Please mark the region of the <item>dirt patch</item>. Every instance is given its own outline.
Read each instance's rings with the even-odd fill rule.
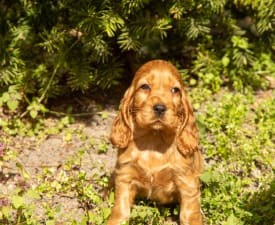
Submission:
[[[81,168],[75,168],[79,171],[85,171],[87,177],[92,180],[95,173],[98,177],[105,176],[109,176],[114,168],[116,160],[116,150],[110,144],[108,139],[112,122],[117,112],[118,100],[113,104],[100,105],[94,100],[89,100],[85,97],[85,101],[78,101],[78,104],[73,106],[73,113],[77,115],[73,124],[68,125],[58,133],[32,137],[18,137],[20,136],[9,137],[8,143],[1,143],[6,149],[10,149],[13,155],[10,160],[4,161],[0,168],[3,168],[0,172],[0,201],[4,196],[8,196],[19,186],[27,189],[37,186],[51,178],[38,179],[39,176],[45,176],[44,169],[49,170],[53,178],[58,177],[70,160],[74,164],[74,160],[79,160],[77,156],[82,149],[83,155],[81,158]],[[61,220],[57,223],[63,224],[69,223],[75,220],[79,221],[85,214],[83,206],[73,193],[71,194],[62,195],[53,193],[48,196],[45,194],[35,203],[37,206],[35,210],[36,216],[42,218],[45,213],[45,208],[41,206],[44,203],[54,208],[58,206],[61,209],[57,216]],[[46,118],[45,124],[53,127],[58,125],[59,118]],[[66,103],[54,108],[55,111],[64,111],[63,107],[67,107]],[[25,176],[30,177],[26,180],[22,176],[19,170],[24,171]]]

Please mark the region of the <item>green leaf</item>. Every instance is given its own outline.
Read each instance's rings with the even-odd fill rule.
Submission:
[[[197,84],[197,80],[192,78],[193,79],[190,79],[189,83],[191,86],[195,86]]]
[[[64,139],[66,142],[70,142],[71,141],[73,136],[72,133],[66,133],[64,137]]]
[[[102,120],[103,119],[107,119],[108,117],[108,113],[106,112],[102,112],[100,113],[101,115]]]
[[[54,220],[47,220],[46,223],[46,225],[55,225]]]
[[[100,143],[98,146],[98,152],[100,153],[104,153],[108,150],[108,146],[107,143],[103,142],[104,143]]]
[[[202,182],[210,184],[209,183],[211,182],[212,178],[210,177],[212,177],[212,173],[209,171],[205,171],[200,177],[200,180],[201,178]]]
[[[29,189],[26,194],[26,196],[30,197],[30,198],[38,200],[39,198],[40,200],[40,196],[38,192],[38,191],[31,189]]]
[[[110,214],[111,213],[111,209],[109,208],[104,208],[102,209],[103,213],[104,219],[108,218],[108,217]]]
[[[89,217],[86,216],[82,217],[82,218],[79,224],[80,225],[87,225],[88,223],[88,218]],[[90,213],[88,211],[88,213],[90,217]],[[79,223],[74,223],[77,224]]]
[[[17,196],[13,196],[12,199],[12,205],[17,209],[23,206],[25,202],[23,197],[19,196],[15,195]]]
[[[14,111],[18,108],[19,102],[16,100],[9,100],[7,103],[8,108],[12,111]]]
[[[38,113],[36,110],[31,110],[30,112],[30,116],[34,119],[37,117]]]
[[[4,217],[9,218],[10,215],[12,210],[11,207],[5,206],[1,208],[1,212]]]
[[[114,198],[115,198],[113,190],[109,195],[109,203],[113,204],[114,202]]]
[[[238,225],[236,224],[241,225],[244,223],[238,219],[235,215],[231,214],[227,220],[227,221],[222,223],[222,225]]]
[[[229,57],[225,56],[222,58],[222,63],[224,67],[227,67],[229,65],[230,61]]]
[[[8,92],[7,92],[3,93],[3,94],[1,98],[3,99],[3,102],[5,102],[9,101],[10,97],[10,96]]]
[[[55,210],[56,213],[60,213],[62,208],[61,204],[58,204]]]
[[[22,165],[22,163],[21,165],[18,161],[16,164],[16,165],[20,172],[20,173],[24,179],[30,179],[30,177],[31,177],[29,173]]]

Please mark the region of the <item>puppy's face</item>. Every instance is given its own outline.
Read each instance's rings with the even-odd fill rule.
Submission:
[[[181,80],[178,73],[176,74],[170,67],[161,65],[161,66],[150,67],[144,70],[138,71],[134,79],[135,93],[133,99],[132,109],[133,117],[138,127],[145,129],[160,130],[169,130],[175,132],[180,125],[183,119],[184,113],[182,98],[184,94]]]

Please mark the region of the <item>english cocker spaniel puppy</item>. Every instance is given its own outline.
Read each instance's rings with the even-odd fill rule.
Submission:
[[[121,102],[121,109],[114,121],[111,131],[110,139],[112,144],[118,148],[118,157],[116,167],[114,172],[115,176],[115,203],[107,223],[109,225],[118,225],[130,218],[130,210],[136,196],[140,196],[154,200],[162,204],[177,202],[180,204],[180,225],[202,225],[202,217],[200,207],[200,189],[199,176],[203,169],[203,159],[198,147],[198,132],[191,106],[185,93],[180,74],[174,66],[167,61],[159,60],[154,60],[148,62],[139,68],[135,75],[131,85],[126,92]]]

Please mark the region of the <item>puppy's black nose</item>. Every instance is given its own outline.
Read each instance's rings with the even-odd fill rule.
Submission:
[[[166,106],[162,104],[157,104],[153,106],[154,113],[158,116],[160,116],[164,114],[166,110]]]

